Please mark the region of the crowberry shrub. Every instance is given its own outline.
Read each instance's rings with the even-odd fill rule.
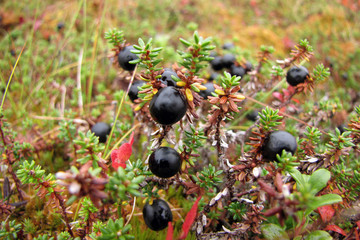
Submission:
[[[35,234],[46,232],[53,236],[41,235],[41,239],[52,239],[56,233],[58,239],[150,239],[154,238],[179,239],[193,238],[202,239],[328,239],[331,231],[356,239],[359,223],[355,215],[346,215],[345,207],[354,212],[360,189],[359,180],[360,109],[355,95],[345,103],[323,86],[316,88],[330,76],[329,69],[310,60],[314,50],[307,40],[302,40],[290,50],[287,58],[276,60],[273,46],[261,46],[258,53],[252,53],[234,44],[224,44],[216,54],[212,38],[202,38],[196,31],[190,39],[180,39],[177,53],[177,62],[166,62],[160,57],[169,55],[169,48],[164,55],[162,49],[155,46],[161,39],[144,41],[141,37],[135,44],[131,38],[125,41],[124,32],[113,29],[104,35],[112,46],[110,58],[119,71],[109,89],[102,80],[92,93],[92,73],[88,79],[82,67],[88,59],[89,52],[79,54],[76,78],[76,98],[68,102],[66,87],[75,85],[73,76],[67,78],[65,83],[55,80],[51,82],[57,93],[51,100],[51,104],[60,99],[59,107],[52,117],[34,115],[32,119],[17,122],[31,128],[31,136],[15,133],[5,119],[2,105],[0,109],[0,132],[1,166],[3,171],[0,207],[1,226],[0,237],[12,239],[36,239]],[[60,119],[60,126],[40,135],[37,125],[39,119],[54,127]],[[47,77],[65,75],[69,65],[58,69]],[[91,56],[96,59],[97,46],[95,41]],[[40,228],[34,224],[46,221],[50,224]],[[70,25],[56,34],[65,36]],[[51,83],[45,82],[36,86],[41,96],[41,87]],[[43,212],[52,213],[44,220]],[[25,143],[26,137],[33,138],[30,143]],[[89,99],[82,103],[83,94]],[[47,172],[55,168],[56,174]],[[12,84],[15,89],[20,85]]]

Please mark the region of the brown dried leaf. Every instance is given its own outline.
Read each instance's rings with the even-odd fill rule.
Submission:
[[[283,184],[281,176],[282,175],[278,172],[275,177],[275,179],[274,183],[276,187],[278,192],[282,193],[282,188]]]
[[[259,178],[258,183],[260,186],[262,190],[263,190],[271,196],[274,197],[276,196],[276,191],[269,185],[260,179]]]
[[[228,99],[227,96],[222,96],[220,99],[219,103],[222,105],[226,103]]]

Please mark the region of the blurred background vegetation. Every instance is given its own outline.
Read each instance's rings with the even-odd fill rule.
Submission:
[[[222,43],[232,42],[255,60],[257,52],[262,44],[275,47],[275,56],[282,59],[300,39],[307,38],[314,47],[316,56],[312,61],[321,62],[331,69],[335,87],[359,88],[360,44],[360,7],[358,1],[322,0],[317,1],[303,0],[290,1],[272,0],[265,1],[257,0],[240,1],[232,0],[223,1],[191,0],[158,0],[154,1],[138,0],[129,1],[121,0],[99,0],[55,1],[25,0],[23,1],[0,1],[0,88],[3,92],[15,61],[24,45],[25,48],[14,77],[6,104],[6,116],[17,122],[30,112],[38,114],[50,113],[57,108],[52,108],[58,100],[56,84],[68,86],[69,105],[76,106],[75,82],[80,51],[84,50],[81,72],[82,89],[88,90],[90,84],[95,86],[91,94],[91,101],[109,100],[109,86],[113,87],[118,69],[111,67],[107,58],[108,46],[103,37],[106,30],[115,27],[123,30],[128,43],[136,43],[139,37],[146,39],[152,37],[155,41],[154,45],[164,47],[162,54],[165,66],[173,63],[179,58],[175,50],[179,44],[179,37],[188,38],[196,29],[204,37],[212,36],[220,52]],[[45,97],[51,101],[48,109],[35,107]],[[84,99],[89,100],[87,93],[83,91]]]

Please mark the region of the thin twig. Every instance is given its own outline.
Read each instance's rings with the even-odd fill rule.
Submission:
[[[7,169],[9,174],[11,175],[14,181],[19,195],[19,200],[21,201],[25,199],[21,190],[21,182],[15,173],[12,167],[12,163],[11,159],[14,158],[14,153],[9,149],[7,145],[8,145],[6,138],[3,131],[3,122],[1,117],[0,120],[0,134],[2,139],[6,154],[6,161],[8,169]]]
[[[83,124],[87,124],[89,123],[85,120],[76,118],[74,119],[71,118],[57,117],[44,116],[30,115],[31,118],[43,120],[47,120],[62,121],[60,120],[73,121],[75,123]]]
[[[68,229],[68,231],[72,238],[73,236],[74,238],[74,235],[70,225],[68,217],[67,218],[66,208],[64,204],[64,199],[55,191],[54,190],[54,195],[59,202],[60,206],[62,210],[62,214],[63,214],[66,225]]]
[[[136,197],[134,197],[134,200],[132,201],[134,201],[131,213],[128,220],[127,221],[124,226],[124,228],[127,224],[128,226],[128,224],[131,220],[134,213],[135,208],[136,204]]]

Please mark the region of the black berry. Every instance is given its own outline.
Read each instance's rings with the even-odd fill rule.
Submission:
[[[165,125],[171,125],[179,121],[185,115],[187,108],[186,102],[178,90],[173,87],[166,87],[159,90],[158,92],[152,99],[149,106],[150,113],[153,119],[160,124]]]
[[[212,57],[214,57],[218,56],[218,53],[214,51],[210,52],[209,56]]]
[[[340,125],[336,127],[339,129],[339,130],[341,134],[345,132],[347,130],[345,128],[347,127],[343,124]]]
[[[168,86],[172,86],[176,87],[177,85],[176,86],[176,81],[173,80],[171,76],[174,76],[178,78],[178,76],[175,71],[171,70],[173,69],[165,68],[164,71],[161,76],[163,76],[160,79],[162,83],[163,83]]]
[[[254,121],[255,122],[259,117],[258,113],[260,113],[256,110],[254,110],[252,111],[246,115],[246,118],[251,121]]]
[[[288,72],[287,71],[286,79],[289,85],[294,86],[296,86],[301,83],[305,82],[306,79],[309,75],[308,69],[302,66],[292,66],[294,67],[290,68]]]
[[[233,76],[237,76],[243,78],[243,77],[246,73],[246,71],[243,67],[239,66],[232,65],[230,69],[231,75]]]
[[[262,148],[263,157],[271,161],[277,161],[276,155],[278,154],[281,155],[283,150],[285,150],[290,153],[294,154],[297,148],[297,143],[295,137],[289,133],[285,131],[275,131],[270,134],[267,138],[264,143],[263,150]]]
[[[137,64],[132,64],[128,62],[138,59],[138,57],[136,54],[132,53],[131,54],[131,50],[134,50],[133,46],[126,46],[126,47],[122,49],[118,55],[118,62],[121,68],[128,71],[133,71],[136,65]]]
[[[208,81],[211,81],[216,80],[219,75],[219,74],[215,72],[213,73],[212,73],[208,79]]]
[[[138,99],[138,94],[139,90],[138,87],[140,87],[144,84],[146,83],[143,81],[136,81],[134,82],[133,83],[131,87],[130,87],[128,95],[131,101],[134,102],[134,100]]]
[[[149,167],[152,173],[158,177],[163,178],[169,178],[173,176],[177,173],[178,173],[181,167],[181,159],[180,155],[177,151],[172,148],[168,147],[160,147],[151,154],[149,160]]]
[[[229,42],[225,43],[222,47],[222,49],[227,50],[229,50],[235,47],[235,45],[233,43]]]
[[[224,68],[228,68],[228,69],[233,65],[236,60],[236,57],[232,54],[225,54],[222,59],[222,64]]]
[[[346,80],[344,81],[348,80],[348,75],[345,71],[341,76],[343,80]]]
[[[246,72],[248,72],[252,70],[253,68],[253,66],[251,62],[247,61],[245,64],[245,68]]]
[[[210,61],[210,64],[213,70],[218,71],[222,69],[223,69],[223,58],[221,56],[217,56],[215,57],[214,58],[214,59]]]
[[[172,214],[171,210],[166,201],[159,199],[155,199],[154,201],[153,199],[153,204],[146,203],[143,209],[143,217],[146,224],[151,230],[155,231],[159,231],[164,229],[168,226],[168,222],[172,222]]]
[[[65,26],[64,22],[59,22],[57,25],[57,29],[58,31],[62,30]]]
[[[204,90],[201,90],[199,93],[199,95],[203,97],[205,99],[209,98],[208,97],[208,96],[212,96],[212,94],[211,93],[215,91],[215,89],[213,83],[209,82],[203,85],[208,89]]]
[[[91,130],[94,134],[96,136],[99,138],[99,142],[101,143],[105,143],[107,139],[107,135],[109,134],[111,130],[111,126],[108,124],[103,122],[99,122],[92,126]]]

